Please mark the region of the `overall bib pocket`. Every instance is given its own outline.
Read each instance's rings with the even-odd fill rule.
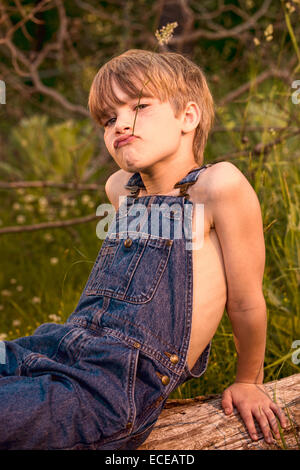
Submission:
[[[106,238],[104,241],[93,268],[86,285],[85,290],[85,295],[101,295],[137,304],[144,303],[150,301],[153,296],[168,262],[169,257],[173,241],[165,238],[153,237],[150,235],[146,237]]]

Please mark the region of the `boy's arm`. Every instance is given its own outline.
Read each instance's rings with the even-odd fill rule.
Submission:
[[[266,338],[267,317],[265,300],[263,294],[262,285],[265,261],[265,250],[262,220],[260,206],[256,193],[244,175],[232,164],[228,162],[220,162],[215,168],[211,178],[209,194],[215,228],[222,249],[227,283],[227,298],[226,309],[231,322],[238,356],[236,378],[235,383],[226,389],[223,394],[222,405],[227,415],[231,413],[235,404],[242,417],[252,438],[257,439],[253,416],[258,422],[268,443],[272,441],[270,427],[278,438],[279,436],[275,415],[279,416],[282,427],[286,425],[286,419],[281,409],[268,396],[263,387],[263,369]]]

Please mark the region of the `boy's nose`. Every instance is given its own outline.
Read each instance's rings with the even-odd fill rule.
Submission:
[[[116,123],[116,127],[115,128],[116,132],[122,132],[127,131],[132,129],[132,124],[128,124],[128,121],[127,123],[123,123],[120,121]]]

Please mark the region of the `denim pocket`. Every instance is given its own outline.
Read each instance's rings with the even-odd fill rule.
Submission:
[[[166,385],[163,385],[162,378],[169,377],[166,374],[165,369],[159,362],[145,355],[140,350],[139,353],[134,384],[134,400],[136,412],[135,431],[138,432],[145,427],[157,420],[168,394],[166,389]]]
[[[104,241],[84,290],[86,295],[102,295],[121,300],[138,304],[148,302],[153,296],[168,262],[169,257],[173,242],[174,241],[164,238],[148,236],[123,239],[122,237],[108,238]]]

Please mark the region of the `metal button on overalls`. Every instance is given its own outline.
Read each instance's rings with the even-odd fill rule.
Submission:
[[[128,238],[124,241],[124,246],[128,248],[132,245],[132,239]]]
[[[170,357],[170,361],[174,364],[177,364],[179,360],[178,356],[174,354],[173,353]]]
[[[161,381],[163,384],[164,385],[168,385],[170,381],[170,378],[167,376],[162,376]]]

